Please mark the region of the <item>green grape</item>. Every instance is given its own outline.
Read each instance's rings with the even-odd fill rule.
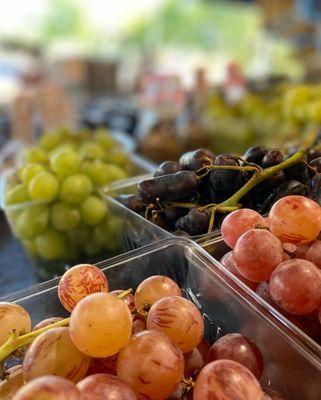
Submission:
[[[92,233],[91,237],[93,241],[101,247],[103,247],[105,246],[106,236],[105,224],[103,223],[93,227]]]
[[[59,185],[57,178],[49,172],[45,171],[40,172],[33,177],[29,183],[28,188],[28,192],[30,196],[33,200],[37,200],[41,201],[50,202],[55,199],[58,193]]]
[[[93,256],[97,255],[102,252],[102,247],[97,243],[91,240],[92,241],[87,242],[85,245],[84,249],[85,253],[89,256]]]
[[[22,242],[23,246],[26,250],[32,257],[36,257],[37,255],[37,251],[35,241],[31,240],[23,240]]]
[[[75,245],[68,243],[66,247],[66,249],[64,255],[62,256],[64,260],[69,261],[73,261],[77,259],[79,255],[79,252]]]
[[[79,213],[78,209],[72,207],[64,204],[60,202],[51,205],[50,221],[54,228],[61,231],[70,231],[75,229],[79,226],[81,219],[80,213]]]
[[[128,156],[126,153],[119,151],[113,151],[115,152],[110,152],[106,154],[104,158],[105,160],[106,161],[111,164],[115,164],[119,167],[124,168],[128,165]]]
[[[108,164],[108,168],[109,182],[117,181],[118,180],[122,180],[127,178],[127,174],[126,173],[123,169],[116,165],[110,164]]]
[[[107,216],[105,223],[105,232],[111,236],[115,235],[119,235],[122,232],[123,228],[123,223],[122,219],[115,216],[109,215]]]
[[[88,176],[97,187],[103,186],[115,180],[115,174],[118,174],[118,179],[123,179],[127,176],[119,168],[113,165],[104,162],[100,160],[87,161],[88,160],[83,163],[82,167],[82,171]],[[119,173],[120,170],[122,174],[120,176]]]
[[[40,145],[43,149],[47,151],[51,151],[62,143],[64,139],[64,136],[60,131],[53,133],[45,133],[41,136],[39,141]]]
[[[63,233],[57,231],[49,227],[44,233],[36,237],[35,241],[38,254],[44,259],[49,260],[56,260],[60,258],[65,254],[66,250],[66,239]]]
[[[82,144],[80,148],[80,154],[82,157],[95,158],[93,159],[102,158],[100,159],[104,158],[104,155],[105,151],[99,144],[92,142],[86,142]]]
[[[45,167],[42,165],[38,163],[30,163],[23,167],[19,172],[19,176],[22,181],[25,185],[28,185],[32,178],[38,173],[45,170]]]
[[[95,196],[88,196],[80,206],[80,210],[82,219],[85,224],[90,225],[96,225],[100,223],[104,218],[107,212],[107,206],[104,200]]]
[[[109,135],[106,129],[97,129],[95,133],[94,134],[94,140],[106,149],[110,149],[115,147],[117,144],[113,138]]]
[[[63,144],[54,149],[49,153],[50,157],[51,158],[52,158],[59,154],[69,152],[73,152],[77,151],[77,147],[73,142],[69,142],[64,144]]]
[[[113,252],[120,248],[120,240],[118,236],[114,235],[106,235],[104,238],[104,248],[109,251],[112,252]]]
[[[64,151],[66,152],[61,152],[54,155],[50,158],[50,164],[52,171],[56,173],[58,176],[62,177],[71,175],[77,173],[80,161],[80,159],[77,153],[72,151]]]
[[[82,225],[76,229],[67,233],[69,239],[71,243],[77,247],[81,248],[89,241],[90,235],[90,228],[86,226]]]
[[[21,184],[17,184],[12,188],[5,194],[5,203],[6,205],[10,205],[27,202],[30,201],[30,197],[28,191],[28,190],[25,186]]]
[[[24,157],[23,158],[25,163],[30,163],[34,162],[42,164],[46,164],[48,162],[48,158],[46,152],[39,148],[31,148],[24,153]]]
[[[75,204],[80,203],[85,200],[92,191],[94,189],[90,180],[86,175],[82,174],[75,174],[77,175],[72,175],[64,179],[61,185],[59,196],[60,200],[68,204]]]
[[[19,238],[26,239],[31,239],[45,231],[47,227],[49,219],[49,211],[47,206],[43,205],[33,205],[27,207],[23,209],[16,222],[16,233]]]

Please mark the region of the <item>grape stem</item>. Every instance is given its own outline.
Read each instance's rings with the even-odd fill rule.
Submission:
[[[315,139],[316,132],[312,131],[307,137],[301,149],[293,155],[286,160],[274,166],[264,169],[258,170],[256,167],[254,173],[252,177],[235,193],[231,197],[219,204],[209,204],[201,209],[210,209],[210,220],[209,224],[208,233],[212,231],[214,224],[214,219],[216,211],[223,212],[230,212],[235,210],[241,207],[239,201],[252,189],[257,185],[278,172],[279,171],[294,165],[303,160],[306,150],[311,146]],[[222,166],[227,169],[228,166]]]
[[[59,327],[69,326],[70,321],[70,317],[64,319],[44,327],[20,336],[14,331],[9,334],[9,338],[0,348],[0,364],[11,354],[20,348],[26,345],[31,343],[34,339],[43,333],[51,329]],[[120,299],[122,299],[133,292],[132,288],[125,290],[117,296]]]
[[[70,317],[65,319],[61,320],[47,326],[31,332],[24,335],[18,336],[15,332],[11,332],[8,339],[0,348],[0,362],[2,362],[12,353],[22,347],[32,342],[36,337],[50,329],[58,327],[68,326],[70,321]]]

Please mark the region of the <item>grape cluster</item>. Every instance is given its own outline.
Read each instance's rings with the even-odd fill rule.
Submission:
[[[227,269],[269,303],[316,340],[320,341],[321,307],[321,242],[318,238],[321,230],[321,207],[314,201],[306,197],[294,195],[285,197],[277,201],[271,209],[267,218],[250,209],[237,210],[228,215],[223,221],[221,230],[224,241],[233,250],[224,255],[221,262]]]
[[[115,180],[127,178],[126,157],[112,137],[102,130],[98,130],[90,134],[86,131],[74,132],[66,130],[61,130],[54,133],[43,134],[40,138],[39,146],[27,150],[24,155],[23,164],[11,181],[5,196],[5,205],[8,218],[14,233],[21,241],[25,248],[34,258],[49,261],[63,260],[68,261],[77,259],[81,254],[91,257],[107,250],[113,250],[118,245],[115,241],[115,230],[119,229],[119,221],[110,215],[105,202],[99,193],[99,188]]]
[[[24,400],[176,400],[218,398],[225,400],[246,400],[285,399],[281,394],[273,391],[265,392],[259,382],[264,372],[264,361],[260,350],[251,339],[238,333],[226,334],[210,345],[204,337],[204,321],[201,313],[195,304],[183,296],[179,287],[170,277],[157,275],[147,278],[139,284],[134,294],[129,290],[117,290],[109,293],[109,284],[102,271],[93,265],[83,264],[73,267],[60,279],[58,292],[61,303],[72,315],[65,320],[55,317],[39,322],[31,332],[31,321],[27,312],[20,306],[9,303],[0,303],[0,330],[1,334],[0,346],[7,342],[14,329],[16,334],[31,333],[19,337],[21,346],[28,344],[21,364],[7,370],[4,378],[0,383],[0,395],[1,399]],[[3,359],[3,347],[0,347],[0,355]]]
[[[179,233],[184,232],[192,236],[204,234],[212,227],[210,222],[213,205],[222,204],[247,184],[254,174],[279,166],[292,156],[295,151],[284,156],[281,151],[260,146],[256,146],[248,149],[242,157],[231,154],[223,154],[215,156],[209,151],[205,149],[200,149],[183,154],[178,162],[168,161],[161,164],[155,172],[154,177],[141,182],[138,186],[138,193],[131,195],[119,195],[118,200],[127,207],[145,217],[157,225],[169,231]],[[321,150],[317,150],[320,138],[316,138],[315,146],[306,150],[304,156],[293,165],[283,167],[279,169],[245,193],[235,205],[253,209],[261,213],[266,213],[278,199],[288,195],[305,195],[321,203]],[[219,227],[222,219],[220,215],[215,216],[215,226]],[[231,210],[222,210],[227,212]]]

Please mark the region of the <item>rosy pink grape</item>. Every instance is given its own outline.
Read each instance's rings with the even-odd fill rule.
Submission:
[[[306,260],[300,259],[291,259],[281,263],[272,274],[269,285],[269,290],[272,298],[283,311],[296,315],[300,315],[309,314],[320,306],[321,302],[321,271],[312,263]]]
[[[269,231],[261,229],[252,229],[241,236],[237,242],[233,252],[235,264],[237,271],[246,278],[255,282],[267,281],[270,277],[273,271],[283,260],[283,248],[281,242]]]

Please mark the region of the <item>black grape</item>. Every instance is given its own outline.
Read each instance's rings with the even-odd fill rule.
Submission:
[[[179,163],[175,161],[166,161],[159,165],[159,166],[154,173],[154,175],[155,177],[175,173],[180,171],[181,169]]]
[[[225,199],[232,195],[236,191],[239,175],[240,175],[239,171],[235,170],[213,169],[210,174],[210,184],[214,197],[212,200],[214,202]],[[224,165],[239,166],[238,160],[236,156],[228,154],[223,154],[216,157],[214,165]]]
[[[264,212],[268,211],[271,206],[278,200],[286,196],[295,195],[300,195],[304,196],[306,195],[307,187],[302,183],[298,181],[294,180],[289,180],[291,181],[286,181],[277,187],[275,189],[266,200],[262,206],[259,210],[259,211]]]
[[[284,159],[284,158],[281,152],[277,150],[268,150],[266,154],[264,156],[262,160],[261,165],[263,168],[267,168],[281,163]]]
[[[260,165],[264,157],[268,150],[265,147],[261,146],[253,146],[255,147],[250,147],[245,153],[243,157],[247,162],[254,163]]]
[[[123,194],[119,196],[118,195],[117,199],[119,202],[128,208],[138,213],[142,212],[144,210],[145,206],[145,205],[140,197],[136,195],[132,194]]]
[[[307,160],[309,163],[313,160],[317,158],[321,157],[321,150],[318,150],[312,147],[308,149],[305,154],[306,154]]]
[[[161,201],[176,201],[189,199],[196,194],[198,187],[198,179],[195,173],[190,171],[181,171],[176,173],[153,178],[143,181],[138,185],[139,195],[143,201],[148,203],[153,202],[157,199]]]
[[[209,215],[205,211],[201,211],[197,209],[192,209],[187,215],[181,218],[176,222],[175,226],[177,230],[185,231],[186,232],[193,236],[198,235],[204,234],[208,231],[209,223]]]
[[[196,171],[207,165],[213,164],[215,157],[211,151],[204,149],[199,149],[197,150],[188,152],[182,155],[179,161],[182,170],[195,171]]]
[[[189,209],[181,207],[173,207],[163,212],[164,216],[171,222],[175,222],[174,223],[180,218],[185,215],[186,215],[189,210]]]
[[[308,184],[310,183],[308,167],[307,166],[304,162],[299,162],[295,164],[294,165],[284,169],[284,172],[288,180],[295,180],[300,182],[304,184]],[[307,161],[306,156],[304,159],[305,163]]]
[[[313,167],[316,171],[316,173],[320,173],[321,171],[321,157],[319,157],[313,160],[309,163],[311,167]]]
[[[310,197],[320,205],[321,205],[321,173],[318,173],[312,178],[311,183],[311,192]]]

